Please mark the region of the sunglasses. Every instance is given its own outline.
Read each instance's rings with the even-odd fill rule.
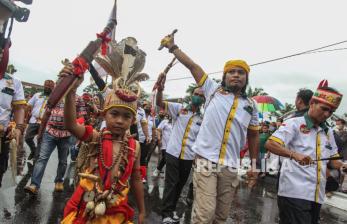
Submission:
[[[233,74],[232,75],[237,73],[241,75],[246,75],[246,71],[242,69],[230,69],[232,70],[228,71],[229,74]]]

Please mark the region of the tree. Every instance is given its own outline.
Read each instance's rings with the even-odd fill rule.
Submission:
[[[150,99],[150,94],[146,92],[143,88],[141,88],[141,92],[140,99],[141,102],[145,101],[149,101]]]
[[[17,72],[17,71],[14,65],[13,64],[9,64],[7,67],[6,72],[7,73],[11,75],[12,75]]]
[[[259,96],[268,95],[264,90],[263,88],[259,88],[255,87],[253,90],[251,86],[249,86],[246,91],[247,96],[251,98],[255,96]]]
[[[38,89],[34,87],[27,87],[23,86],[24,94],[24,95],[26,99],[30,99],[35,93],[42,92],[42,89]]]
[[[99,93],[99,90],[95,83],[91,84],[90,84],[83,89],[83,92],[86,92],[92,94],[90,95],[95,95],[98,91]]]
[[[198,87],[196,83],[191,83],[186,90],[186,92],[189,96],[193,94],[194,89]]]
[[[271,111],[271,115],[276,117],[277,118],[281,117],[286,114],[290,112],[295,110],[295,105],[289,103],[285,103],[284,108],[278,111],[272,112]]]
[[[191,96],[193,93],[194,89],[198,87],[196,83],[191,83],[186,90],[186,95],[183,99],[184,104],[185,103],[189,103],[190,102]]]

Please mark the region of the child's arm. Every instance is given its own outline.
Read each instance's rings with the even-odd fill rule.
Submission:
[[[140,168],[140,159],[139,161],[140,155],[140,150],[138,150],[138,154],[134,164],[133,171],[131,178],[131,188],[135,196],[136,201],[139,212],[138,224],[139,223],[143,223],[145,215],[145,211],[144,194],[143,185],[140,174],[139,170]],[[138,143],[137,146],[139,145]]]
[[[77,123],[76,119],[76,99],[75,101],[76,93],[76,89],[73,88],[66,96],[65,98],[64,111],[64,121],[66,129],[71,132],[71,134],[75,136],[79,139],[81,139],[84,135],[86,131],[86,130],[85,126]]]

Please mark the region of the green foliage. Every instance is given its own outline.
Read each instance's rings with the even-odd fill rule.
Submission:
[[[264,89],[263,88],[259,88],[255,87],[253,90],[251,86],[249,86],[246,91],[247,96],[251,98],[255,96],[269,95],[264,91]]]
[[[285,103],[284,108],[284,109],[278,111],[272,112],[271,111],[271,115],[277,118],[279,118],[288,113],[295,110],[295,105],[289,103]]]
[[[98,91],[99,93],[99,90],[95,83],[94,83],[92,84],[91,84],[87,86],[83,89],[83,92],[85,92],[89,93],[93,95],[97,93]]]
[[[25,98],[29,100],[35,93],[42,92],[42,89],[40,89],[33,87],[24,87],[23,85],[24,94]]]
[[[141,88],[141,92],[140,99],[141,102],[146,101],[150,101],[150,94],[143,90],[145,89]]]
[[[6,73],[10,74],[11,75],[17,72],[17,71],[14,65],[13,64],[9,64],[7,67]]]
[[[194,89],[197,88],[197,84],[195,83],[191,83],[186,90],[186,92],[189,96],[193,94]]]

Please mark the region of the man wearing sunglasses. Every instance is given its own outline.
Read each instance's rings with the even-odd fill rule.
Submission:
[[[200,110],[205,100],[203,91],[199,88],[194,88],[191,95],[190,100],[187,107],[180,103],[176,103],[163,101],[163,97],[164,83],[163,82],[158,86],[157,99],[157,105],[163,109],[168,114],[172,117],[172,132],[167,145],[166,152],[166,160],[165,183],[162,204],[162,224],[174,224],[179,223],[179,218],[176,214],[175,210],[183,188],[187,181],[190,174],[195,154],[192,148],[200,129],[202,118]],[[164,73],[162,73],[157,80],[163,80]]]
[[[192,213],[192,223],[226,223],[231,207],[231,201],[234,191],[238,184],[237,168],[239,166],[240,150],[244,147],[247,137],[251,159],[255,161],[258,157],[259,145],[259,125],[257,108],[255,102],[246,96],[246,87],[248,83],[250,69],[247,63],[242,60],[231,60],[225,63],[221,86],[206,75],[202,68],[194,62],[182,51],[177,46],[174,42],[173,35],[169,35],[162,40],[161,45],[169,49],[182,64],[189,69],[195,80],[198,85],[203,91],[206,99],[204,116],[200,131],[194,144],[193,149],[196,154],[193,178],[194,192],[194,199]],[[249,183],[254,186],[258,173],[252,171],[248,172],[250,179]]]
[[[328,128],[325,122],[339,106],[342,96],[338,91],[328,86],[327,80],[323,80],[310,101],[310,106],[308,111],[302,116],[286,120],[280,128],[270,137],[265,146],[271,152],[284,157],[281,168],[281,173],[279,178],[278,203],[280,220],[280,224],[294,223],[301,224],[314,224],[319,223],[319,217],[321,205],[324,201],[325,194],[326,172],[328,162],[330,161],[332,167],[343,170],[346,173],[347,164],[343,164],[341,160],[335,159],[339,156],[332,129]]]

